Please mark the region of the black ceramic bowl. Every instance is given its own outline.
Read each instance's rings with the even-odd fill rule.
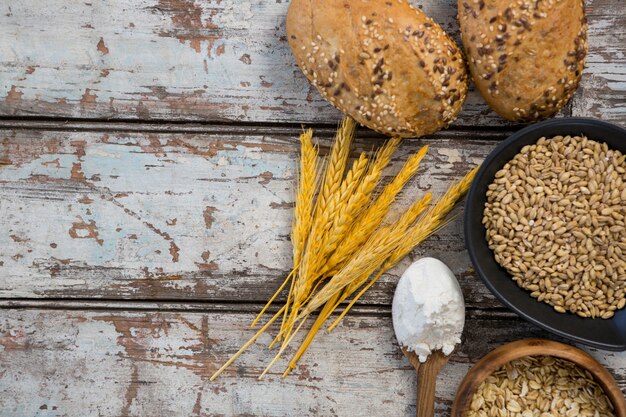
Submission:
[[[489,248],[486,239],[486,231],[482,223],[487,187],[493,182],[495,174],[526,145],[533,144],[542,137],[550,138],[559,135],[584,135],[591,139],[608,144],[610,148],[626,153],[626,129],[594,119],[576,118],[564,118],[545,121],[525,128],[514,134],[498,145],[485,160],[472,183],[467,199],[465,211],[465,238],[470,257],[478,274],[492,293],[512,310],[525,319],[553,333],[571,340],[602,349],[618,351],[626,350],[626,309],[620,310],[609,320],[585,318],[569,313],[558,313],[550,306],[531,297],[529,292],[519,287],[511,278],[510,274],[495,261],[493,253]]]

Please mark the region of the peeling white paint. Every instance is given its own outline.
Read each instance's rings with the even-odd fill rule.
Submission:
[[[0,38],[12,40],[0,44],[0,114],[43,115],[47,116],[179,120],[226,120],[272,122],[336,122],[341,115],[313,89],[295,64],[286,40],[285,19],[289,1],[225,0],[218,2],[141,0],[129,3],[116,0],[68,3],[61,0],[50,0],[43,8],[37,0],[25,0],[18,3],[14,1],[0,15]],[[574,100],[573,116],[602,116],[624,124],[624,110],[620,99],[626,91],[622,71],[626,41],[624,9],[619,0],[610,0],[596,7],[590,6],[589,59],[582,85]],[[452,126],[507,126],[507,122],[491,111],[477,92],[472,90],[458,119]],[[429,1],[419,3],[429,14],[459,41],[455,0]],[[617,105],[619,112],[610,111]]]

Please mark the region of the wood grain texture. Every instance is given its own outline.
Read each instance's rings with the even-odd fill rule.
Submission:
[[[414,352],[408,352],[403,346],[402,350],[409,361],[416,369],[417,373],[416,378],[417,389],[416,400],[416,417],[433,417],[436,400],[436,386],[439,374],[441,370],[449,361],[449,356],[444,355],[441,350],[434,351],[428,357],[425,362],[415,366],[415,358],[419,359]]]
[[[576,116],[593,117],[620,124],[626,126],[626,7],[622,1],[613,2],[609,0],[598,0],[594,1],[585,1],[588,15],[589,29],[589,50],[581,84],[571,103],[572,115]]]
[[[284,277],[292,259],[289,238],[299,122],[320,124],[322,152],[326,153],[339,114],[316,93],[297,68],[286,43],[284,21],[289,1],[235,0],[105,0],[98,2],[11,0],[0,3],[0,408],[2,416],[406,416],[415,415],[415,372],[401,353],[392,332],[390,302],[399,274],[412,259],[407,259],[379,281],[332,334],[320,334],[287,381],[280,378],[284,360],[263,383],[255,379],[273,355],[264,348],[271,335],[266,335],[213,384],[207,379],[252,333],[247,324]],[[503,309],[477,278],[466,254],[460,217],[422,245],[410,258],[428,255],[442,258],[459,277],[468,307],[464,340],[438,380],[436,416],[448,416],[457,385],[472,365],[493,348],[517,339],[550,336]],[[396,172],[409,153],[428,143],[432,147],[420,173],[400,199],[400,208],[427,191],[441,192],[471,166],[480,163],[498,141],[517,128],[492,113],[476,92],[472,92],[454,128],[425,139],[404,141],[386,176]],[[590,52],[582,86],[562,115],[591,116],[626,125],[626,11],[622,0],[591,0],[587,2]],[[422,8],[459,40],[455,0],[426,0]],[[587,350],[614,374],[622,391],[626,394],[626,354]],[[381,137],[360,131],[356,151],[373,149]],[[60,124],[56,118],[74,119]]]
[[[157,120],[185,120],[335,123],[340,114],[319,96],[297,67],[286,42],[285,17],[289,1],[236,0],[208,1],[186,0],[157,0],[82,2],[48,1],[43,5],[36,0],[10,1],[0,4],[0,114],[5,115]],[[624,106],[626,54],[626,11],[621,0],[594,0],[586,2],[589,19],[589,59],[582,85],[571,106],[565,109],[564,114],[599,117],[626,124],[626,110]],[[473,90],[455,126],[494,126],[508,123],[489,110],[479,94]],[[420,2],[421,7],[459,41],[459,29],[456,20],[456,0]]]
[[[251,333],[248,325],[254,314],[37,310],[3,310],[0,320],[0,399],[4,416],[76,416],[94,415],[105,416],[235,416],[410,416],[415,415],[415,371],[399,350],[392,332],[391,317],[350,317],[332,333],[320,335],[291,375],[285,381],[279,376],[286,361],[279,362],[273,373],[260,383],[256,378],[272,355],[264,346],[270,341],[270,335],[264,336],[214,383],[207,381],[211,373],[237,349]],[[492,349],[506,342],[532,336],[541,337],[544,333],[507,314],[500,316],[469,312],[462,348],[455,352],[439,376],[437,389],[436,416],[448,416],[457,385],[473,363]],[[626,356],[622,353],[589,352],[613,373],[626,394]]]
[[[63,132],[11,129],[0,132],[0,248],[0,296],[8,298],[105,298],[109,299],[266,301],[286,275],[291,264],[290,226],[292,217],[294,172],[297,157],[296,128],[273,134],[264,133],[252,134],[229,133],[185,134],[121,132]],[[464,133],[450,133],[433,140],[404,140],[386,175],[396,172],[410,154],[426,143],[431,147],[417,178],[408,184],[396,211],[430,191],[438,194],[472,167],[479,164],[496,143],[490,140],[476,140]],[[470,307],[500,306],[473,274],[465,249],[459,207],[455,221],[418,248],[414,256],[432,255],[442,258],[460,278]],[[411,262],[409,258],[381,279],[362,302],[370,304],[389,304],[400,272]],[[376,147],[378,140],[358,139],[355,152]],[[327,152],[330,137],[321,137],[322,152]]]

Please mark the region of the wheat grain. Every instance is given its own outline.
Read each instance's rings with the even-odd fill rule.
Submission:
[[[488,376],[477,388],[472,397],[467,413],[468,417],[509,415],[514,416],[565,416],[569,417],[580,416],[614,417],[616,413],[613,405],[603,389],[588,371],[579,367],[575,363],[562,359],[549,356],[527,356],[507,363]]]
[[[530,291],[531,296],[550,305],[559,313],[571,312],[583,317],[612,318],[622,302],[614,294],[626,285],[626,229],[624,222],[626,215],[626,156],[602,143],[583,137],[557,136],[549,139],[541,138],[537,143],[526,146],[500,169],[487,189],[483,220],[489,247],[493,250],[496,261],[509,272],[517,285]]]

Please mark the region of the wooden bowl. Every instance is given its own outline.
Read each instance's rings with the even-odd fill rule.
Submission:
[[[466,416],[474,394],[479,385],[491,374],[505,364],[513,360],[528,356],[537,356],[542,355],[555,357],[567,360],[590,372],[602,388],[613,405],[617,417],[626,417],[626,401],[623,394],[613,377],[605,368],[586,352],[569,345],[545,339],[526,339],[504,345],[490,352],[472,367],[459,386],[452,408],[451,417],[462,417]]]

